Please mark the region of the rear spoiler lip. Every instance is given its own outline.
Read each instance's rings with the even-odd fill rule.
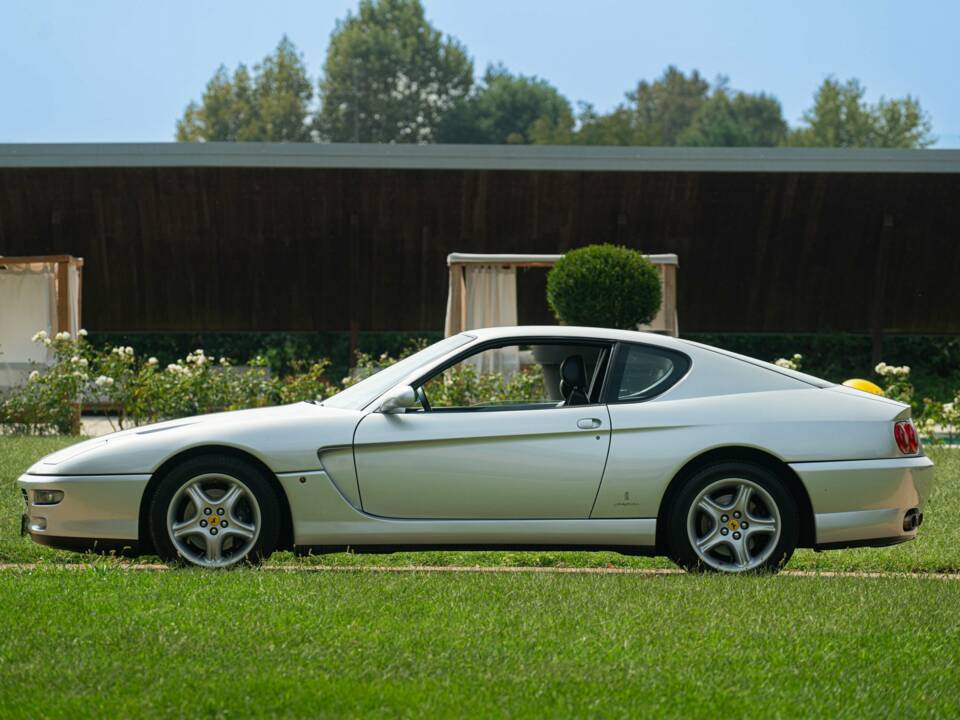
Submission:
[[[841,385],[833,385],[823,389],[834,392],[838,392],[849,396],[884,404],[890,406],[891,410],[898,409],[900,410],[892,420],[896,421],[911,419],[912,413],[912,409],[910,405],[893,399],[871,394],[860,390]]]

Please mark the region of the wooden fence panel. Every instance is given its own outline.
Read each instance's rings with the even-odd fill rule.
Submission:
[[[84,323],[93,330],[398,330],[442,329],[446,292],[445,256],[450,252],[562,252],[590,242],[618,242],[650,253],[673,252],[680,256],[678,304],[682,332],[960,332],[960,176],[943,174],[683,173],[234,168],[85,168],[0,170],[0,255],[67,253],[85,258]],[[523,273],[519,289],[521,322],[551,322],[544,296],[544,272]]]

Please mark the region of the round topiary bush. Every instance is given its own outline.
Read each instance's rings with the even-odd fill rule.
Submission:
[[[577,325],[632,329],[641,324],[649,323],[656,316],[661,304],[661,289],[659,273],[656,267],[639,252],[620,246],[604,244],[588,246],[571,251],[564,255],[549,272],[547,279],[547,299],[552,310],[559,320],[569,325]]]

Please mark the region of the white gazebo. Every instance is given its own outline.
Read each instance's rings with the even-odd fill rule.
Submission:
[[[68,255],[22,257],[0,256],[0,390],[22,383],[36,363],[48,364],[52,359],[49,349],[32,341],[33,335],[42,330],[52,337],[58,332],[67,331],[74,337],[81,326],[81,288],[83,259]]]
[[[517,268],[550,268],[563,256],[558,254],[492,254],[450,253],[447,258],[449,270],[449,287],[444,335],[449,336],[465,330],[487,327],[518,325],[516,278]],[[678,321],[676,299],[678,256],[674,254],[645,255],[660,271],[662,298],[660,311],[650,324],[639,329],[678,336]]]

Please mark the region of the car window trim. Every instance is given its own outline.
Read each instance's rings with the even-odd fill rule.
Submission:
[[[617,341],[609,364],[602,396],[604,403],[610,405],[621,405],[643,403],[660,396],[674,386],[684,377],[688,374],[692,365],[692,359],[684,353],[674,349],[638,342]],[[669,358],[674,362],[674,369],[668,378],[670,382],[664,384],[662,381],[653,386],[657,391],[636,399],[619,399],[618,395],[623,376],[627,354],[627,348],[631,346],[641,348],[654,354]]]
[[[424,383],[465,359],[490,349],[495,349],[513,345],[534,345],[538,344],[561,345],[593,345],[607,348],[613,353],[617,344],[615,340],[595,338],[572,338],[568,336],[523,336],[519,337],[499,338],[468,345],[465,349],[440,365],[435,366],[408,384],[416,390],[420,389]],[[610,362],[608,362],[603,383],[604,390],[602,391],[598,402],[579,405],[575,407],[597,407],[605,404],[604,395],[611,368]],[[443,412],[477,412],[468,408],[452,408]],[[433,410],[422,412],[435,412]]]

